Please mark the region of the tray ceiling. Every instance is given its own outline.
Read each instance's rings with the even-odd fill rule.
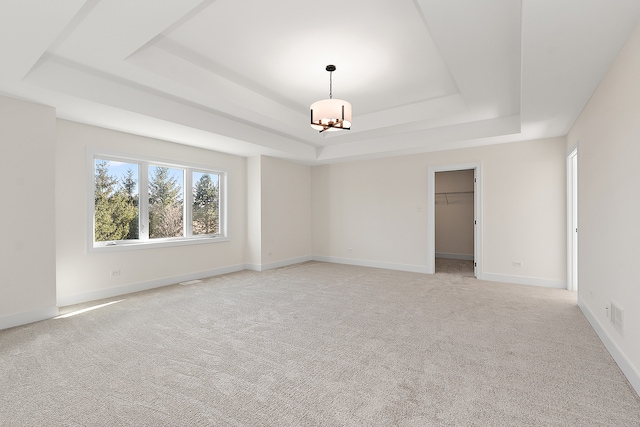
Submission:
[[[0,54],[4,58],[0,76],[0,93],[54,106],[61,118],[244,156],[266,154],[312,164],[456,148],[566,135],[610,64],[640,18],[640,2],[629,0],[556,1],[470,0],[443,1],[433,0],[327,0],[323,2],[227,0],[182,0],[178,2],[99,0],[32,1],[0,3]],[[349,100],[353,107],[353,130],[320,134],[309,127],[309,104],[329,96],[328,63],[338,66],[333,75],[333,97]]]

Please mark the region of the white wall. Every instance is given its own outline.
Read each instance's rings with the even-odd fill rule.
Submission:
[[[56,227],[57,241],[56,250],[57,296],[59,305],[65,305],[173,283],[177,281],[244,269],[247,224],[246,215],[246,183],[247,175],[245,158],[210,151],[61,120],[57,120],[56,171]],[[87,148],[156,158],[207,166],[228,171],[228,234],[231,241],[183,246],[102,252],[87,252],[87,243],[89,231],[87,211],[88,177]],[[110,270],[121,270],[121,276],[110,276]]]
[[[249,216],[252,220],[252,243],[249,249],[252,254],[252,264],[259,258],[259,265],[253,265],[252,268],[262,270],[291,264],[311,259],[311,167],[265,156],[249,159],[250,187],[259,185],[259,189],[249,188],[249,194],[254,194]],[[259,253],[256,251],[259,243]]]
[[[637,27],[569,133],[568,146],[578,143],[578,288],[579,304],[635,388],[640,394],[640,282],[638,271],[640,254],[640,174],[638,165],[640,156],[640,27]],[[606,307],[613,301],[624,309],[624,335],[615,330],[607,317]]]
[[[473,260],[474,249],[474,169],[453,171],[435,172],[435,243],[436,257],[464,259]]]
[[[482,275],[488,279],[566,288],[566,236],[565,160],[566,142],[564,138],[541,140],[320,166],[312,169],[313,247],[314,257],[322,260],[369,265],[413,271],[428,271],[433,265],[433,255],[429,254],[426,215],[428,167],[433,166],[482,163],[483,207],[483,254]],[[523,267],[513,267],[513,261],[522,261]]]
[[[262,196],[261,183],[261,156],[247,158],[247,237],[246,260],[248,268],[260,271],[262,262],[262,204],[261,200]]]
[[[54,178],[55,129],[56,123],[55,112],[52,108],[0,96],[0,188],[3,200],[0,212],[0,222],[3,226],[0,254],[0,329],[47,318],[57,315],[55,295],[55,220],[54,215],[55,195]]]

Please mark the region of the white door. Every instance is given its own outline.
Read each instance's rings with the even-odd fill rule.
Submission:
[[[477,188],[477,168],[474,168],[474,229],[474,277],[478,277],[477,271],[478,263],[476,258],[479,251],[477,238],[478,234],[477,230],[478,224],[478,204],[477,193],[478,195]]]
[[[578,163],[577,148],[569,154],[567,161],[567,210],[568,216],[567,220],[568,238],[567,245],[568,249],[567,258],[568,279],[567,286],[567,290],[578,291]]]

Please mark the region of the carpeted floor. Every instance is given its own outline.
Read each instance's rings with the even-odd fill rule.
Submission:
[[[247,271],[212,278],[186,286],[176,285],[114,299],[117,303],[73,316],[0,331],[0,426],[572,426],[640,426],[640,401],[577,307],[574,293],[568,291],[477,281],[466,261],[439,260],[435,276],[316,262],[311,262],[260,273]],[[65,308],[68,313],[88,305]]]

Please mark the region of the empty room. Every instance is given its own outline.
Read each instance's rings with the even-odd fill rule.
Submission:
[[[0,1],[0,148],[3,238],[0,253],[0,426],[493,426],[640,425],[640,281],[635,267],[640,254],[640,173],[640,2],[633,0],[395,0],[326,2],[221,0],[141,1],[106,0]]]

